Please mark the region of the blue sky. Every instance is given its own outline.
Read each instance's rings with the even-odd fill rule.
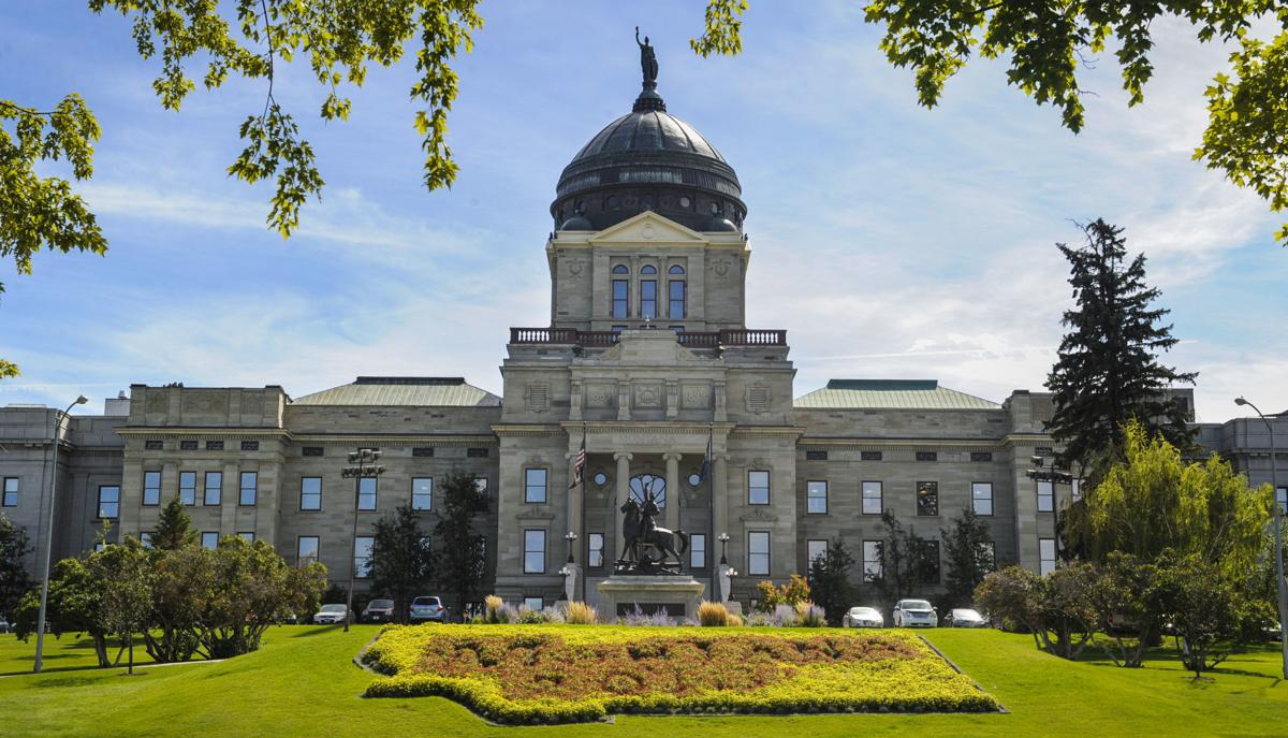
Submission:
[[[450,141],[463,171],[451,192],[426,193],[420,186],[421,157],[408,98],[411,66],[371,70],[347,123],[323,124],[315,115],[322,98],[305,66],[290,67],[276,84],[277,99],[303,123],[327,183],[322,201],[306,205],[301,232],[287,243],[264,226],[269,189],[228,179],[223,173],[240,148],[236,127],[263,104],[263,84],[235,81],[215,92],[195,91],[178,114],[164,111],[150,89],[159,64],[138,58],[125,19],[93,15],[74,0],[15,0],[0,5],[0,96],[45,108],[72,89],[83,93],[104,127],[93,180],[78,187],[98,214],[112,247],[107,256],[41,255],[30,277],[0,266],[0,355],[20,363],[24,376],[0,385],[0,401],[64,404],[80,391],[99,402],[134,383],[234,386],[282,385],[294,397],[347,382],[359,374],[463,375],[472,383],[497,392],[508,327],[548,325],[547,212],[561,168],[601,127],[628,110],[640,83],[632,27],[641,25],[659,51],[659,88],[670,108],[718,146],[742,180],[753,254],[748,286],[750,326],[788,329],[800,395],[835,377],[927,377],[998,402],[1014,388],[1041,389],[1061,335],[1059,316],[1070,303],[1066,263],[1052,244],[1081,238],[1073,223],[1101,217],[1126,227],[1131,248],[1144,251],[1181,343],[1166,360],[1200,374],[1196,406],[1203,421],[1236,416],[1231,398],[1243,393],[1269,411],[1288,407],[1287,252],[1271,240],[1278,221],[1261,201],[1190,159],[1206,121],[1201,92],[1229,50],[1197,43],[1182,22],[1155,23],[1157,73],[1143,106],[1128,110],[1109,54],[1086,72],[1088,130],[1076,136],[1059,127],[1059,115],[1006,86],[1002,64],[977,61],[950,83],[939,109],[917,107],[910,72],[892,69],[877,50],[880,29],[863,24],[859,2],[820,3],[806,16],[794,4],[757,1],[745,19],[745,54],[731,59],[699,59],[686,44],[700,30],[703,3],[693,0],[622,4],[575,0],[486,3],[474,53],[459,60],[462,93],[452,114]]]

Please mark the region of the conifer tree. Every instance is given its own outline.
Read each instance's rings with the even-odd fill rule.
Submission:
[[[0,615],[12,613],[23,596],[32,584],[25,565],[25,557],[31,550],[26,532],[7,518],[4,514],[0,513]]]
[[[950,606],[964,606],[971,603],[975,589],[995,567],[995,545],[987,520],[979,517],[969,506],[956,518],[951,521],[952,525],[947,529],[940,529],[947,565],[945,587]]]
[[[1076,463],[1086,469],[1107,461],[1113,449],[1120,446],[1124,425],[1133,418],[1145,425],[1148,435],[1162,434],[1172,445],[1189,450],[1193,433],[1187,427],[1188,410],[1177,396],[1168,396],[1166,389],[1177,384],[1193,384],[1197,373],[1183,373],[1159,363],[1157,353],[1168,351],[1178,342],[1171,334],[1172,326],[1159,323],[1171,311],[1153,306],[1161,292],[1145,283],[1145,256],[1139,254],[1129,261],[1123,230],[1100,219],[1083,227],[1087,242],[1081,249],[1057,244],[1072,266],[1069,280],[1077,307],[1065,312],[1061,323],[1069,329],[1060,344],[1057,362],[1048,377],[1047,386],[1054,394],[1055,412],[1047,430],[1066,447],[1061,459],[1066,466]]]
[[[411,600],[419,594],[418,590],[431,578],[433,569],[433,556],[427,534],[420,527],[416,512],[408,502],[397,507],[393,513],[385,516],[376,523],[372,545],[369,574],[371,578],[373,591],[393,599],[395,616],[398,622],[406,622]]]
[[[464,616],[466,607],[484,580],[486,564],[484,536],[478,532],[474,525],[475,514],[487,511],[487,498],[480,492],[474,479],[468,475],[455,474],[448,477],[442,485],[443,497],[440,520],[433,529],[436,560],[436,572],[440,585],[456,598],[456,605]]]
[[[192,529],[192,522],[177,494],[162,508],[156,528],[152,531],[151,546],[156,550],[176,550],[196,543],[196,531]]]
[[[825,555],[817,557],[809,563],[808,580],[814,603],[823,608],[829,625],[839,626],[852,598],[851,571],[856,561],[840,538],[828,543]]]

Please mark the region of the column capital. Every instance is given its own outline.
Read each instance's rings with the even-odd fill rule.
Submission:
[[[679,452],[673,451],[663,453],[662,457],[664,461],[679,461],[683,459],[683,454]]]
[[[624,460],[629,462],[629,461],[633,460],[633,453],[623,451],[615,452],[613,457],[615,461],[620,461]]]

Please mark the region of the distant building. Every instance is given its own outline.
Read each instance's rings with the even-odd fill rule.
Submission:
[[[797,398],[786,330],[747,327],[745,283],[752,250],[742,227],[747,211],[735,171],[695,128],[667,112],[661,97],[648,88],[631,111],[594,136],[563,171],[551,211],[555,228],[545,246],[552,287],[550,324],[511,329],[500,398],[454,377],[358,377],[353,383],[293,399],[281,388],[131,387],[129,400],[110,401],[106,416],[73,416],[62,434],[54,557],[76,556],[91,548],[105,521],[112,523],[109,539],[150,531],[164,502],[180,495],[207,545],[230,533],[270,541],[289,561],[317,558],[341,584],[368,554],[374,522],[404,502],[416,505],[430,529],[441,501],[436,483],[451,472],[473,475],[490,500],[477,525],[486,533],[489,580],[483,589],[515,601],[549,604],[562,596],[568,533],[575,534],[573,557],[586,570],[585,597],[592,601],[620,551],[618,510],[629,496],[652,492],[661,497],[665,526],[688,533],[687,567],[709,587],[727,533],[727,558],[738,571],[733,596],[746,603],[761,579],[785,580],[836,539],[845,541],[866,570],[873,567],[885,509],[930,541],[968,507],[991,522],[996,560],[1044,572],[1055,565],[1055,512],[1077,492],[1074,486],[1038,483],[1027,477],[1031,457],[1055,451],[1043,425],[1053,413],[1050,394],[1016,390],[1000,404],[919,379],[837,379]],[[3,512],[28,530],[39,552],[48,508],[55,409],[11,405],[0,410],[0,473],[4,483]],[[1260,420],[1200,425],[1200,440],[1259,483],[1269,480],[1268,441]],[[348,452],[359,447],[381,448],[386,473],[360,490],[340,474]],[[572,466],[584,438],[588,452],[583,485],[571,485]],[[709,475],[701,475],[709,445],[712,452]],[[357,501],[358,538],[350,534]]]

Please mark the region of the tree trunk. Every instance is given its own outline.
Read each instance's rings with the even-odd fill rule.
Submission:
[[[112,665],[107,654],[107,649],[106,636],[100,633],[92,632],[91,636],[96,656],[98,660],[99,667],[106,668]]]
[[[127,636],[127,643],[129,651],[129,657],[128,674],[132,676],[134,672],[134,658],[133,637],[132,633]]]

